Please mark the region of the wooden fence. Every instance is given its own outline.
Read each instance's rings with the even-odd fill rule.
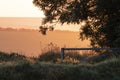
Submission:
[[[117,52],[115,51],[120,52],[120,48],[61,48],[61,62],[63,62],[64,58],[64,51],[67,50],[94,50],[98,51],[103,50],[110,50],[114,52]]]

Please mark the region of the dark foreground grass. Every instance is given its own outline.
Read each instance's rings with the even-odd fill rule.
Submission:
[[[120,59],[118,58],[112,58],[114,59],[104,61],[99,63],[93,64],[95,65],[89,64],[79,64],[75,65],[71,64],[61,64],[45,63],[38,62],[32,63],[23,61],[23,62],[7,64],[3,63],[0,64],[0,80],[120,80]]]

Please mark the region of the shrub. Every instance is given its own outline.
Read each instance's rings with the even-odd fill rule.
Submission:
[[[39,61],[52,62],[57,63],[61,63],[61,50],[60,52],[61,49],[56,45],[52,43],[51,43],[47,45],[48,46],[43,49],[42,50],[42,54],[39,55],[38,60]],[[91,51],[85,51],[81,53],[80,53],[77,51],[65,51],[64,60],[63,62],[66,63],[73,63],[77,64],[78,63],[85,62],[88,60],[86,59],[92,56],[95,55],[95,52]]]
[[[24,55],[21,55],[17,53],[10,53],[0,52],[0,61],[3,62],[12,61],[16,61],[14,62],[24,60],[25,62],[26,58]]]
[[[99,53],[99,54],[88,59],[88,62],[91,63],[97,63],[110,59],[115,58],[119,58],[120,57],[119,52],[114,52],[106,51],[108,52]]]
[[[57,62],[57,59],[60,58],[60,53],[52,51],[47,51],[49,52],[43,53],[38,57],[39,62],[40,61],[44,61],[53,62]]]

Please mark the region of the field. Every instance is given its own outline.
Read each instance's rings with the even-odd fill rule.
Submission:
[[[37,56],[42,53],[41,52],[41,51],[50,44],[51,44],[51,43],[56,45],[60,47],[60,48],[63,47],[87,47],[89,43],[89,41],[83,41],[79,40],[79,32],[63,31],[56,31],[58,30],[51,32],[47,32],[47,35],[45,36],[41,34],[38,30],[32,30],[22,29],[18,30],[16,29],[12,29],[12,30],[8,28],[4,29],[1,28],[0,33],[0,51],[9,52],[17,52],[23,54],[27,56]]]

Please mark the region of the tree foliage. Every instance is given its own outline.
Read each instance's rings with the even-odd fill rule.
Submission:
[[[120,47],[120,45],[117,44],[120,43],[120,0],[33,0],[33,3],[43,11],[46,17],[44,18],[43,23],[43,24],[50,23],[59,22],[63,24],[64,23],[80,24],[83,20],[86,24],[85,25],[81,27],[80,38],[84,40],[85,39],[90,39],[92,47]]]

